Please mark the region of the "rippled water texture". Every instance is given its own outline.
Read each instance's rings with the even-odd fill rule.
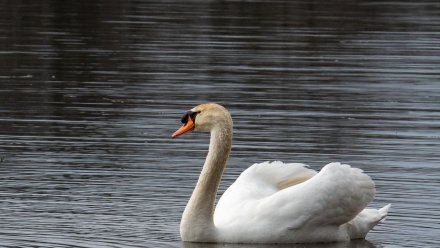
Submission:
[[[337,244],[302,246],[267,246],[275,247],[438,247],[440,238],[440,4],[436,1],[285,1],[244,1],[1,1],[0,9],[0,247],[209,247],[181,243],[178,230],[180,216],[195,183],[206,153],[209,137],[205,134],[190,134],[172,141],[169,136],[179,125],[180,115],[197,104],[206,101],[219,102],[231,110],[235,124],[233,151],[220,187],[219,196],[239,173],[255,162],[274,160],[306,163],[317,170],[330,161],[341,161],[363,169],[376,181],[377,194],[372,207],[393,203],[389,218],[369,234],[366,241]],[[264,247],[230,245],[221,247]]]

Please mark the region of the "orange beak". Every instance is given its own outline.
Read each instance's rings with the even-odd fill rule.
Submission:
[[[184,124],[177,130],[172,134],[172,138],[174,138],[183,134],[194,129],[195,127],[195,125],[191,117],[188,116],[188,119],[186,123]]]

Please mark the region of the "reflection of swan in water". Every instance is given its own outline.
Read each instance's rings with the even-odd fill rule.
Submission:
[[[245,170],[223,195],[219,201],[214,214],[214,205],[218,186],[230,151],[232,139],[232,120],[228,111],[220,105],[211,103],[199,105],[182,117],[183,126],[174,133],[175,137],[192,130],[211,132],[211,138],[207,157],[197,184],[183,214],[180,229],[182,240],[193,242],[264,243],[301,243],[343,241],[362,238],[387,215],[389,205],[379,210],[373,209],[364,209],[374,196],[374,183],[362,170],[338,163],[329,163],[318,173],[302,164],[284,164],[279,162],[256,164]]]
[[[352,240],[352,241],[332,243],[304,244],[243,244],[221,243],[222,244],[216,243],[206,243],[184,242],[181,243],[181,248],[376,248],[376,246],[366,240]]]

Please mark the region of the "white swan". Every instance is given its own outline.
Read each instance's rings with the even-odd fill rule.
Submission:
[[[353,168],[348,165],[337,163],[331,163],[322,168],[319,173],[300,163],[286,164],[278,162],[254,164],[242,173],[239,177],[225,192],[214,209],[217,189],[231,148],[232,136],[232,120],[228,111],[223,107],[213,102],[197,106],[184,115],[182,119],[183,126],[173,133],[173,138],[192,130],[210,132],[211,136],[208,154],[198,181],[183,214],[180,227],[182,241],[197,242],[255,243],[301,243],[346,241],[365,237],[369,230],[386,217],[390,204],[380,209],[364,209],[373,198],[375,193],[374,184],[370,177],[363,173],[361,169]]]

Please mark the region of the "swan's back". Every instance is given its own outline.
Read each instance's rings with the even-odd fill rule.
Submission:
[[[255,164],[242,173],[235,183],[226,191],[219,201],[215,212],[214,219],[220,238],[232,242],[243,242],[262,243],[273,242],[277,243],[298,242],[320,242],[350,239],[350,234],[346,227],[367,205],[374,197],[374,184],[370,177],[362,172],[362,170],[338,163],[327,164],[318,174],[303,164],[284,164],[280,162]],[[380,217],[371,217],[377,223]],[[364,218],[359,224],[370,220]]]
[[[231,186],[224,193],[217,205],[215,215],[215,223],[221,223],[232,216],[228,209],[239,205],[243,202],[243,197],[249,201],[258,201],[274,194],[282,189],[305,181],[313,177],[317,172],[311,169],[310,170],[306,164],[296,163],[285,164],[279,161],[267,162],[255,164],[244,171],[241,174]],[[220,212],[224,210],[224,215]]]

